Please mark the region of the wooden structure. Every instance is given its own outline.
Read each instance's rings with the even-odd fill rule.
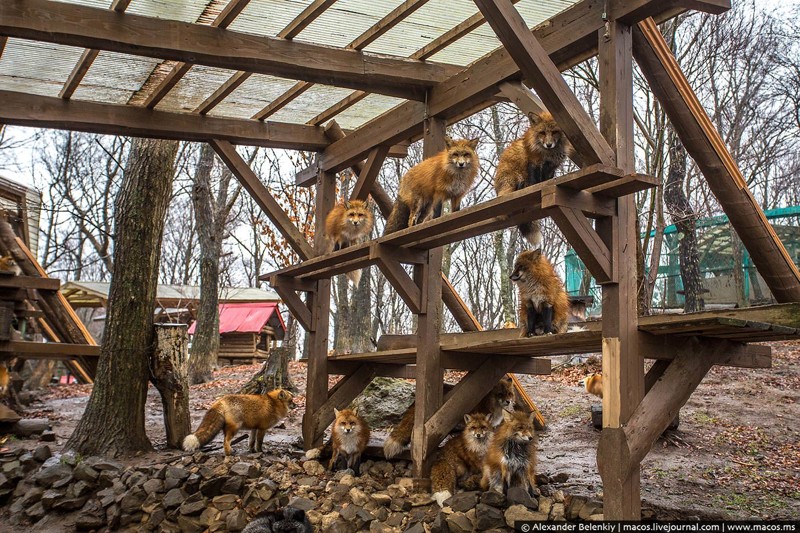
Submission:
[[[730,0],[474,0],[478,8],[458,19],[462,3],[450,2],[426,19],[425,31],[415,17],[437,6],[424,0],[397,1],[379,15],[387,2],[353,2],[335,18],[336,0],[312,0],[298,13],[280,1],[208,0],[192,20],[177,20],[192,12],[187,2],[170,2],[185,8],[159,13],[136,12],[138,0],[113,0],[110,10],[45,0],[0,1],[0,47],[13,65],[0,56],[0,123],[209,142],[300,257],[301,263],[265,276],[309,334],[307,399],[303,427],[305,446],[316,446],[333,418],[333,408],[345,406],[376,375],[416,377],[416,414],[412,453],[416,478],[426,478],[432,451],[465,411],[506,372],[549,373],[548,355],[603,350],[604,426],[598,453],[607,519],[639,519],[639,464],[650,447],[713,364],[768,367],[770,349],[745,342],[796,337],[800,316],[795,305],[716,314],[638,319],[636,309],[635,213],[632,194],[656,185],[655,179],[633,172],[632,60],[637,63],[778,302],[800,302],[800,273],[765,218],[655,25],[689,9],[720,13],[730,8]],[[358,176],[353,197],[372,196],[385,216],[392,201],[375,180],[385,156],[402,154],[406,142],[423,138],[426,157],[443,148],[445,126],[499,101],[511,101],[526,111],[548,108],[576,148],[577,172],[342,251],[326,254],[322,242],[309,244],[232,145],[243,144],[317,151],[313,166],[297,175],[296,184],[316,187],[317,235],[335,200],[336,173],[350,167]],[[483,331],[441,272],[442,245],[551,215],[602,288],[603,320],[582,332],[528,339],[511,338],[512,332]],[[331,276],[376,264],[418,318],[416,336],[374,353],[328,358]],[[44,79],[42,70],[15,72],[13,61],[26,58],[19,39],[76,47],[74,68],[59,80]],[[581,106],[559,72],[597,54],[601,95],[599,128]],[[467,370],[464,379],[444,398],[440,383],[446,368]],[[442,300],[465,333],[441,334]],[[344,27],[364,29],[347,44],[336,42]],[[453,24],[431,39],[430,24],[450,18]],[[253,113],[243,104],[266,96],[272,99]],[[423,46],[406,58],[405,46],[416,38]],[[309,117],[309,104],[333,102]],[[329,391],[329,374],[346,376]],[[644,357],[658,360],[645,376]],[[539,23],[531,31],[520,12]],[[488,52],[485,39],[503,46]],[[58,95],[47,96],[50,86],[61,88]],[[331,85],[356,92],[330,92]],[[208,79],[220,79],[219,85],[207,88]],[[288,85],[270,75],[298,81]],[[401,264],[414,265],[410,277]]]
[[[278,309],[278,303],[226,303],[219,306],[219,324],[220,341],[218,355],[218,360],[227,360],[229,364],[241,364],[247,362],[253,363],[259,360],[265,360],[278,340],[283,340],[285,333],[285,325]],[[196,322],[189,329],[189,334],[194,334]]]

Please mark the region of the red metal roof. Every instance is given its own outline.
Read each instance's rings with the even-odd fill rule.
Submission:
[[[277,308],[277,303],[271,302],[261,302],[257,303],[242,303],[234,304],[228,303],[219,305],[220,334],[237,332],[242,333],[259,333],[266,323],[278,330],[285,330],[285,325]],[[194,334],[196,322],[189,327],[188,334]]]

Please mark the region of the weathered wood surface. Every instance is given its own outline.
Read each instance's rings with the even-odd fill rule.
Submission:
[[[31,276],[21,275],[17,276],[0,274],[0,288],[19,288],[56,291],[60,289],[60,280],[35,276]]]
[[[219,68],[246,71],[379,93],[404,98],[424,100],[426,89],[460,71],[459,67],[337,48],[250,34],[173,20],[129,14],[123,16],[108,10],[44,0],[19,0],[0,3],[0,33],[8,36],[183,62],[188,62]]]
[[[175,324],[154,324],[156,344],[151,356],[150,373],[150,379],[161,395],[166,436],[167,446],[173,449],[181,449],[183,440],[191,431],[191,421],[189,411],[189,401],[188,326]]]

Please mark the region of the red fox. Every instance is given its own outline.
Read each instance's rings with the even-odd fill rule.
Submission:
[[[431,470],[432,496],[440,506],[455,493],[457,482],[462,481],[472,475],[480,474],[482,465],[493,432],[493,428],[486,414],[471,414],[464,415],[465,428],[459,435],[450,439],[440,450]]]
[[[276,425],[287,415],[292,403],[292,394],[284,389],[276,389],[264,395],[244,395],[234,394],[224,395],[213,403],[196,431],[185,438],[183,442],[183,450],[194,451],[211,441],[224,428],[224,450],[226,455],[232,455],[231,440],[241,428],[252,430],[250,435],[249,451],[262,451],[263,439],[267,430]]]
[[[531,124],[522,137],[512,142],[501,155],[494,180],[494,186],[498,197],[504,195],[553,178],[556,170],[562,165],[572,150],[569,142],[550,113],[545,112],[538,115],[531,112],[528,116]],[[541,246],[542,238],[539,220],[518,225],[520,233],[535,247]]]
[[[0,274],[10,274],[15,276],[19,276],[22,272],[20,267],[12,255],[8,254],[0,258]]]
[[[445,200],[451,200],[452,211],[458,211],[463,197],[470,189],[478,173],[479,162],[476,150],[478,139],[466,140],[454,140],[447,138],[446,149],[435,155],[424,160],[410,169],[401,179],[398,197],[386,225],[385,235],[423,222],[429,218],[432,212],[435,219],[441,215],[442,205]]]
[[[558,333],[563,333],[567,331],[569,304],[568,298],[563,286],[552,265],[539,249],[522,252],[517,258],[510,279],[517,285],[519,293],[519,320],[521,327],[521,336],[531,336],[539,334],[537,327],[541,327],[541,334]]]
[[[489,421],[494,428],[503,422],[503,409],[510,410],[514,408],[515,394],[512,381],[508,378],[503,378],[497,384],[481,401],[472,412],[488,413]],[[387,459],[395,457],[401,453],[405,447],[410,443],[414,424],[414,403],[405,412],[400,422],[394,427],[384,443],[384,454]],[[445,392],[452,389],[453,385],[445,384]]]
[[[528,414],[518,411],[512,413],[504,412],[504,422],[496,431],[488,448],[483,467],[483,475],[481,481],[481,486],[484,491],[491,490],[503,493],[509,488],[515,486],[520,486],[529,491],[536,486],[535,472],[537,447],[535,438],[534,425],[535,413]]]
[[[340,453],[346,461],[346,467],[358,472],[361,460],[361,455],[369,442],[370,430],[365,420],[353,410],[349,409],[339,410],[334,408],[335,418],[332,429],[332,455],[329,465],[330,470],[335,469]]]
[[[332,208],[327,217],[325,227],[327,237],[330,243],[330,248],[334,251],[362,242],[371,233],[374,222],[374,217],[366,202],[361,200],[347,200]],[[347,273],[347,277],[357,286],[361,276],[361,270],[356,270]]]
[[[584,380],[584,384],[586,392],[593,395],[597,396],[602,399],[603,397],[603,385],[602,374],[593,373],[588,376]]]
[[[4,364],[0,364],[0,397],[4,397],[9,389],[10,379],[10,375],[8,369]]]

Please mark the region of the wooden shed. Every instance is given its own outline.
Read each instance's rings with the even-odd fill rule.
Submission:
[[[265,359],[278,340],[283,340],[285,333],[285,326],[276,302],[262,302],[257,303],[223,304],[219,305],[220,337],[220,343],[218,355],[218,360],[225,360],[231,364],[249,362],[254,362],[260,359]],[[196,322],[189,329],[189,335],[194,334]]]

